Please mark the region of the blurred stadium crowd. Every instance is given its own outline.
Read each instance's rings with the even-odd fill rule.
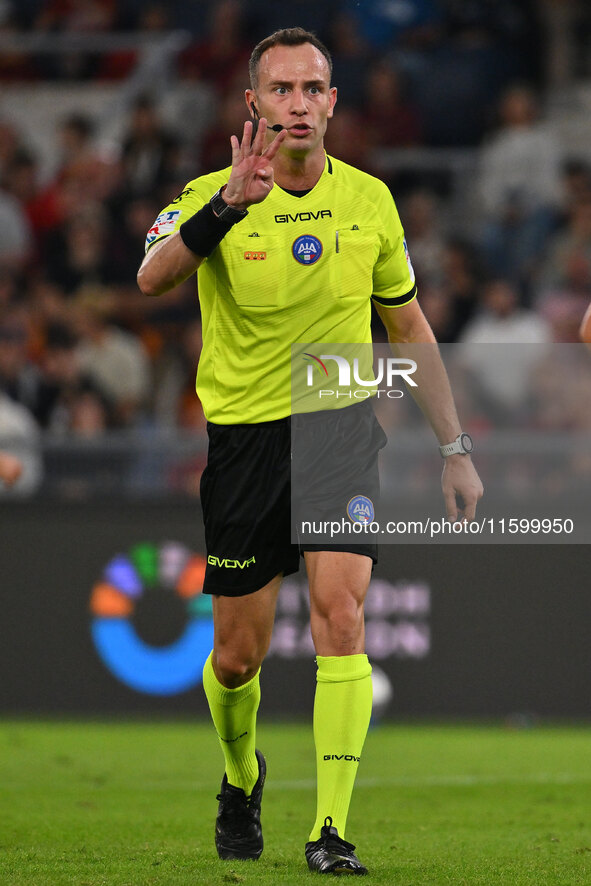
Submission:
[[[298,25],[313,29],[331,49],[339,101],[325,141],[329,153],[386,179],[397,200],[418,281],[420,302],[441,342],[517,344],[577,341],[577,330],[591,295],[591,152],[565,142],[547,109],[551,97],[589,79],[590,7],[575,0],[305,0],[173,0],[165,3],[118,0],[0,0],[0,343],[0,437],[46,435],[63,439],[95,439],[112,430],[138,429],[142,432],[182,429],[204,434],[204,419],[193,386],[200,345],[200,317],[193,279],[159,301],[141,297],[135,282],[147,231],[162,208],[196,175],[230,164],[229,136],[242,130],[248,58],[254,43],[278,27]],[[75,83],[88,96],[107,87],[112,98],[101,115],[92,104],[59,103]],[[52,96],[37,126],[34,95]],[[16,104],[30,101],[31,112],[12,113]]]

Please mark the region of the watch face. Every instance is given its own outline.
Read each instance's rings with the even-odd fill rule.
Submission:
[[[460,444],[466,453],[471,453],[473,449],[473,441],[470,435],[466,433],[462,433],[460,437]]]

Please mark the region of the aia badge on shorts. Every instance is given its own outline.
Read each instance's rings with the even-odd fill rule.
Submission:
[[[349,502],[347,506],[347,514],[350,520],[355,523],[373,523],[375,514],[373,502],[367,497],[363,495],[355,495]]]
[[[302,235],[295,240],[292,246],[292,252],[293,256],[300,264],[307,265],[311,265],[317,262],[320,258],[323,251],[323,247],[321,241],[317,238],[311,235]]]

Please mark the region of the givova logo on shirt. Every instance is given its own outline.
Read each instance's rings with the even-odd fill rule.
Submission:
[[[293,256],[300,264],[307,265],[311,265],[317,262],[320,258],[323,251],[323,247],[321,241],[317,238],[311,235],[302,235],[295,240],[292,246],[292,252]]]

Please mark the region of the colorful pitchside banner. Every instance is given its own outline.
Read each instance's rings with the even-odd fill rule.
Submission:
[[[0,649],[0,708],[4,713],[133,714],[206,714],[201,684],[201,668],[212,643],[211,601],[200,593],[205,558],[198,502],[181,504],[101,502],[64,504],[32,502],[3,504],[0,508],[0,568],[3,613]],[[589,716],[588,676],[591,664],[588,638],[591,598],[585,591],[588,581],[588,553],[585,545],[485,545],[447,546],[383,545],[367,600],[367,650],[374,665],[383,673],[393,692],[386,716]],[[272,645],[262,673],[262,715],[285,717],[310,713],[313,697],[315,665],[308,627],[309,614],[304,570],[283,583]]]

